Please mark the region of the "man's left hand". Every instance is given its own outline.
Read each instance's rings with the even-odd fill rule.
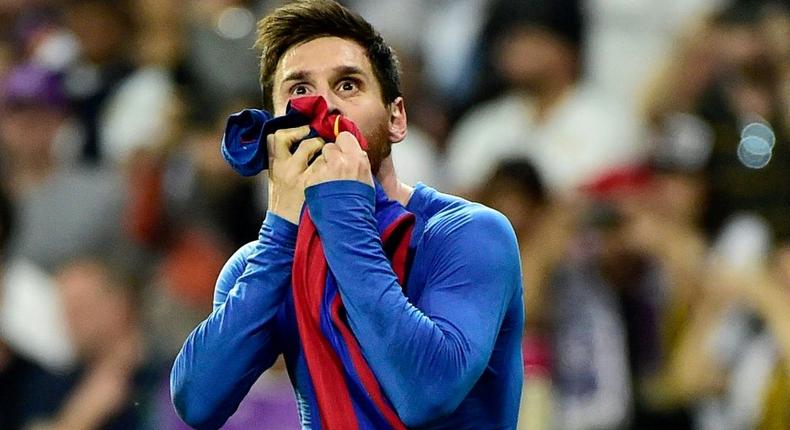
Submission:
[[[362,150],[356,138],[350,132],[341,132],[335,142],[324,145],[320,156],[310,165],[305,173],[306,186],[316,185],[325,182],[340,180],[354,180],[373,186],[373,178],[369,160],[366,152]]]

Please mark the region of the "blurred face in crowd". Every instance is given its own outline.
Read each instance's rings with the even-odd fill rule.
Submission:
[[[782,74],[787,72],[784,60],[790,47],[787,36],[790,31],[790,19],[784,14],[768,14],[759,21],[748,23],[721,23],[716,26],[713,34],[720,71],[726,75],[728,98],[736,114],[743,116],[750,116],[756,114],[764,118],[775,119],[775,115],[781,115],[782,106],[787,104],[782,99],[782,90],[775,85],[783,80]]]
[[[106,2],[98,0],[88,0],[90,1],[79,2],[67,8],[66,21],[69,28],[79,40],[81,50],[85,58],[94,63],[102,64],[111,60],[122,52],[125,43],[129,42],[128,24],[118,7],[113,6],[111,2]]]
[[[650,199],[646,204],[658,215],[672,222],[682,225],[694,224],[698,221],[706,204],[706,189],[704,180],[701,176],[689,173],[664,173],[656,175],[654,184],[650,191]]]
[[[63,122],[64,116],[63,112],[58,109],[41,105],[17,105],[5,107],[0,113],[0,145],[5,153],[17,162],[26,162],[37,159],[46,159],[50,155],[51,145]]]
[[[65,267],[58,275],[58,279],[69,332],[80,356],[88,360],[100,354],[104,347],[120,337],[129,325],[132,317],[131,307],[126,294],[119,289],[124,287],[115,284],[107,269],[100,264],[90,261],[77,261]]]
[[[592,202],[584,218],[586,231],[594,233],[594,247],[597,252],[598,261],[603,273],[613,284],[615,288],[627,286],[630,280],[636,276],[642,268],[646,253],[649,248],[645,242],[650,241],[650,237],[645,238],[645,233],[649,236],[651,231],[642,232],[638,224],[642,222],[645,209],[645,197],[643,193],[628,192]]]
[[[337,112],[349,118],[359,127],[369,144],[368,154],[374,174],[378,171],[381,161],[390,154],[390,145],[403,139],[406,133],[406,119],[403,99],[399,97],[389,104],[384,104],[381,88],[364,49],[355,42],[335,37],[321,37],[295,46],[286,51],[276,67],[273,86],[273,98],[275,115],[284,115],[287,103],[292,98],[314,95],[324,96],[331,112]]]
[[[547,82],[565,75],[574,70],[575,56],[573,48],[566,42],[549,32],[538,27],[526,26],[515,27],[501,38],[495,48],[496,56],[496,66],[500,74],[511,84],[529,89],[540,88]]]
[[[533,231],[538,219],[542,213],[542,206],[534,197],[523,191],[519,185],[513,181],[504,179],[493,184],[488,192],[481,196],[482,203],[499,211],[509,219],[520,242],[526,240]]]

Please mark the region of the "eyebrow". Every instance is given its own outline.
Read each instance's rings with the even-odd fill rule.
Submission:
[[[336,75],[364,75],[363,70],[358,67],[354,66],[340,66],[333,69]]]
[[[354,66],[338,66],[333,69],[334,75],[364,75],[363,70],[358,67]],[[308,80],[312,74],[307,71],[300,70],[288,73],[282,80],[283,83],[291,81],[301,81]]]
[[[288,74],[288,75],[283,78],[282,82],[306,80],[310,75],[311,74],[305,71],[295,71]]]

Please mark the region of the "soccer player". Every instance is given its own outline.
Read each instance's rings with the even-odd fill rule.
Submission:
[[[273,11],[259,22],[257,46],[261,51],[261,78],[265,108],[277,116],[285,114],[289,100],[307,96],[323,96],[331,112],[341,114],[357,125],[369,146],[365,152],[352,134],[343,131],[329,144],[320,138],[307,138],[309,126],[281,130],[266,136],[269,154],[269,207],[257,240],[239,249],[225,265],[216,284],[213,312],[189,336],[174,363],[171,380],[173,402],[184,421],[198,429],[217,429],[231,416],[256,379],[283,354],[295,390],[302,427],[313,429],[392,428],[515,429],[522,382],[521,338],[524,320],[519,255],[514,232],[504,216],[490,208],[435,191],[422,183],[412,187],[398,181],[390,153],[391,145],[404,139],[408,128],[396,55],[369,23],[332,0],[310,0],[290,3]],[[336,285],[344,310],[319,320],[322,334],[316,337],[299,318],[297,279],[315,276],[321,265],[304,270],[299,247],[307,211],[313,221],[328,268],[326,286]],[[397,258],[382,237],[389,209],[413,217],[399,262],[406,272],[394,270]],[[331,345],[316,356],[316,345]],[[340,369],[341,378],[332,377],[332,369]]]

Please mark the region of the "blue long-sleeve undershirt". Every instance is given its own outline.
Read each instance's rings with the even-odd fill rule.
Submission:
[[[414,257],[405,295],[383,252],[373,213],[374,188],[355,181],[335,181],[307,188],[306,201],[322,241],[329,266],[337,280],[350,325],[366,359],[399,416],[407,426],[425,428],[515,428],[522,374],[520,347],[523,318],[518,250],[512,229],[501,213],[418,185],[407,207],[418,218],[412,243]],[[304,396],[306,371],[300,361],[289,285],[296,226],[269,213],[257,242],[246,246],[232,257],[219,276],[213,313],[191,334],[177,358],[171,377],[174,402],[183,419],[197,428],[216,428],[230,416],[261,372],[270,366],[278,354],[283,351],[298,394]],[[314,411],[302,410],[303,422],[309,421]]]

